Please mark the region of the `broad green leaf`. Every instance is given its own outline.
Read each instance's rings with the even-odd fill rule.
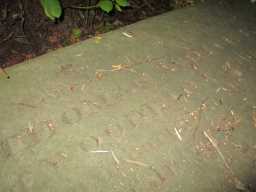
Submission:
[[[121,7],[117,4],[115,4],[115,8],[116,10],[121,12],[122,11]]]
[[[55,19],[60,17],[62,13],[62,10],[59,0],[41,0],[41,4],[47,17],[48,17],[52,20],[56,20]]]
[[[98,4],[99,7],[104,11],[108,13],[113,9],[113,4],[111,0],[100,0]]]
[[[128,6],[129,5],[128,0],[115,0],[118,5],[124,7]]]

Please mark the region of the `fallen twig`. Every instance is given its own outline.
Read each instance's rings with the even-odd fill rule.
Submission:
[[[236,188],[242,191],[246,191],[250,192],[249,191],[246,187],[241,181],[238,177],[236,177],[233,171],[227,162],[225,158],[214,139],[210,138],[212,137],[208,135],[206,131],[203,132],[205,136],[209,141],[215,149],[221,158],[226,168],[230,171],[234,184]]]
[[[220,150],[216,142],[208,135],[206,131],[203,132],[205,136],[209,141],[215,149],[223,161],[224,164],[226,168],[228,168],[230,171],[231,169],[226,160],[224,156]]]
[[[111,151],[105,150],[92,150],[88,152],[92,153],[109,153]]]
[[[181,136],[176,128],[174,128],[176,134],[179,140],[182,141],[182,137]]]
[[[133,164],[138,166],[149,167],[149,165],[145,163],[139,161],[126,159],[125,161],[128,163]]]
[[[130,33],[124,32],[122,32],[123,35],[129,38],[133,38],[133,37]]]
[[[111,155],[113,158],[116,164],[120,164],[120,162],[116,155],[115,154],[112,150],[92,150],[88,152],[93,153],[111,153]]]
[[[111,151],[111,154],[113,158],[116,163],[116,164],[120,164],[120,161],[119,160],[113,151]]]
[[[116,65],[111,65],[112,69],[99,69],[95,72],[97,73],[104,72],[112,72],[116,71],[127,70],[133,72],[133,69],[131,69],[131,66],[127,64],[118,64]]]

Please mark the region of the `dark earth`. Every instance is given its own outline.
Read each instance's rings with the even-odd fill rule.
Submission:
[[[150,17],[172,10],[192,6],[196,4],[205,2],[207,0],[128,0],[130,6],[126,8],[121,12],[113,11],[109,15],[98,9],[85,10],[71,9],[70,6],[89,6],[96,5],[99,0],[61,0],[63,10],[63,14],[59,21],[55,22],[52,21],[45,15],[39,0],[1,0],[0,7],[0,69],[2,70],[7,67],[14,65],[23,61],[59,48],[64,47],[91,37],[138,21]],[[234,2],[240,0],[226,0],[221,2],[227,6]],[[79,37],[73,34],[78,29],[81,33]]]
[[[56,49],[62,47],[84,40],[100,33],[103,33],[134,22],[156,15],[160,14],[173,9],[192,5],[196,2],[192,0],[129,0],[130,6],[126,8],[121,12],[114,11],[108,15],[99,9],[88,10],[69,9],[70,6],[89,6],[94,5],[99,1],[95,0],[61,0],[64,13],[58,22],[54,22],[47,18],[44,13],[39,0],[1,0],[0,7],[0,65],[1,69],[14,65],[23,61]],[[82,34],[75,37],[73,31],[78,29]]]

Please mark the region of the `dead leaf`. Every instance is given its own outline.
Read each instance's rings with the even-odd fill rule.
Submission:
[[[103,73],[101,72],[96,72],[96,78],[97,80],[101,80],[103,77]]]

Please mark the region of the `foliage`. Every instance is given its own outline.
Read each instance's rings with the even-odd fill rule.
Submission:
[[[76,38],[80,38],[80,37],[82,33],[82,31],[78,28],[74,28],[74,30],[73,28],[71,32],[73,37]]]
[[[56,20],[55,19],[60,17],[62,13],[62,10],[59,0],[41,0],[41,5],[42,5],[46,16],[52,20]]]
[[[99,0],[99,1],[96,5],[85,7],[80,7],[72,6],[69,8],[82,9],[87,9],[85,10],[91,9],[95,9],[99,8],[103,11],[107,12],[108,13],[112,11],[114,9],[118,11],[122,11],[122,7],[130,6],[129,5],[128,0]],[[62,15],[63,9],[61,6],[61,0],[40,0],[42,6],[44,10],[45,15],[50,19],[54,21],[54,20],[58,19]]]

